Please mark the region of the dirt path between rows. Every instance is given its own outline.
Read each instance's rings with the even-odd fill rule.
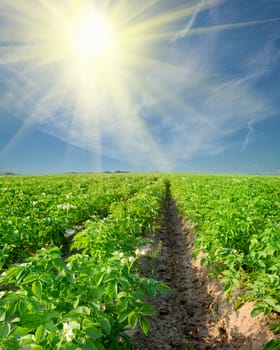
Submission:
[[[217,282],[209,281],[205,272],[192,257],[193,245],[192,227],[178,217],[175,203],[168,193],[162,226],[158,231],[155,238],[155,245],[162,241],[161,252],[155,261],[145,257],[143,263],[145,274],[151,276],[151,269],[153,273],[153,277],[166,283],[173,288],[166,296],[160,296],[151,302],[158,311],[157,315],[150,318],[151,328],[150,333],[146,337],[138,328],[134,334],[133,340],[136,345],[137,350],[188,350],[192,349],[199,350],[214,349],[237,350],[261,350],[266,342],[274,336],[267,328],[267,321],[262,315],[251,319],[250,314],[252,305],[248,302],[237,311],[233,311],[232,306],[226,300],[222,288]]]

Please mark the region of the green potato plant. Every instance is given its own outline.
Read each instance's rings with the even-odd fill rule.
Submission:
[[[85,224],[85,229],[75,236],[71,245],[72,252],[66,259],[61,248],[55,246],[42,248],[23,262],[12,265],[3,272],[0,277],[1,294],[0,299],[0,349],[6,350],[13,349],[128,349],[132,348],[129,331],[139,324],[146,335],[150,326],[147,318],[155,314],[156,310],[145,301],[147,296],[154,297],[159,293],[165,293],[170,289],[163,283],[140,275],[137,248],[146,242],[145,236],[147,232],[151,233],[162,206],[165,193],[165,184],[162,178],[145,181],[146,185],[131,197],[126,194],[118,204],[111,205],[108,216],[101,218],[95,216]]]

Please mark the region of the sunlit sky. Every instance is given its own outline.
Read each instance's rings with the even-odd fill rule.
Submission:
[[[109,0],[105,1],[93,0],[0,0],[0,172],[8,171],[25,174],[39,174],[72,172],[95,172],[113,170],[212,173],[237,173],[280,174],[280,0],[274,0]]]

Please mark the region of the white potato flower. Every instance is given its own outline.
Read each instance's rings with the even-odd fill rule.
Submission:
[[[67,323],[63,323],[63,330],[64,336],[66,340],[66,341],[70,342],[74,337],[73,328],[73,326]]]
[[[80,329],[80,325],[79,323],[75,321],[72,321],[68,323],[63,323],[63,335],[67,342],[68,342],[72,341],[75,337],[75,335],[73,331],[73,329]]]
[[[135,259],[134,257],[130,256],[128,260],[129,260],[130,263],[133,263]]]

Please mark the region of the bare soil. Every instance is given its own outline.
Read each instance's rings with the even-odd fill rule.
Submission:
[[[168,284],[173,289],[165,296],[159,296],[150,302],[159,310],[156,316],[149,318],[151,325],[151,329],[147,337],[137,328],[133,335],[133,340],[138,350],[187,350],[192,349],[199,350],[214,349],[237,350],[261,350],[266,342],[275,336],[268,330],[268,320],[261,315],[254,318],[250,316],[252,304],[246,303],[235,312],[231,303],[227,301],[219,282],[208,279],[206,270],[200,267],[199,260],[193,259],[193,231],[191,225],[178,217],[176,205],[169,193],[163,219],[162,226],[158,231],[154,240],[154,245],[158,246],[161,241],[162,247],[159,255],[155,260],[144,256],[142,264],[144,273]]]

